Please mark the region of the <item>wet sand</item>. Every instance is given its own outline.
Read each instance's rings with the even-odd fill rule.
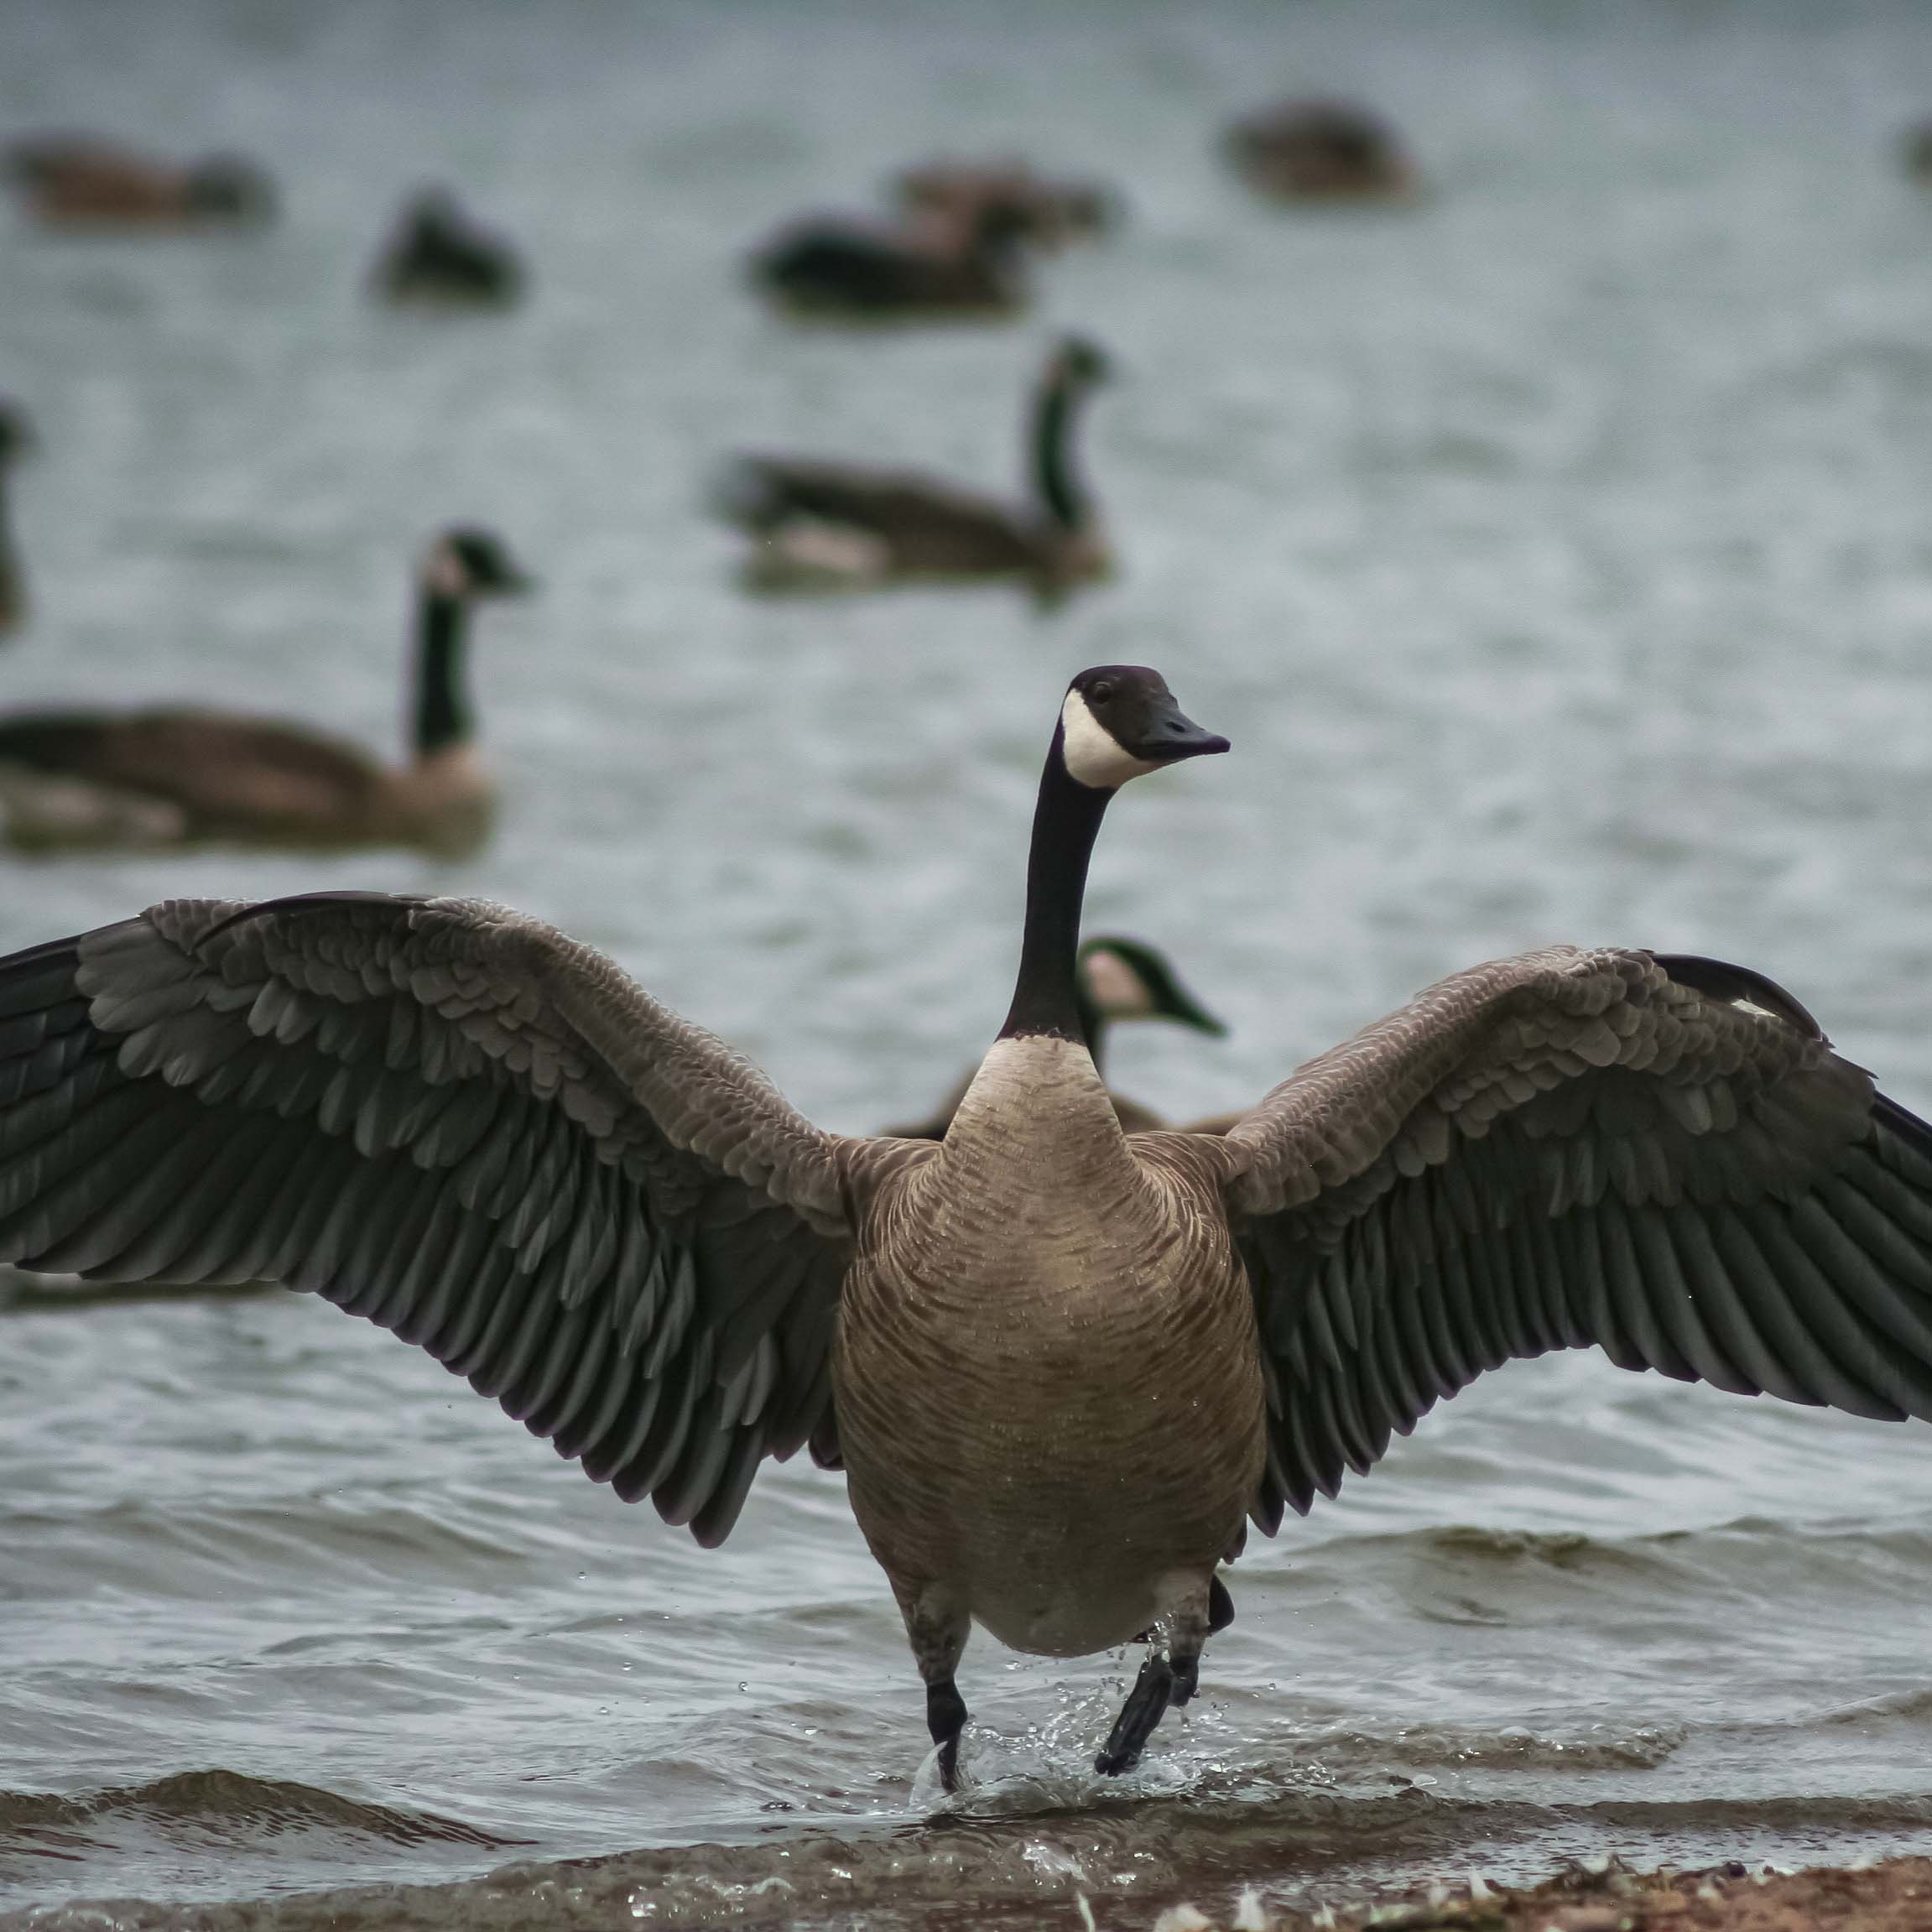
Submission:
[[[1466,1929],[1466,1932],[1923,1932],[1932,1924],[1932,1857],[1908,1857],[1857,1868],[1826,1867],[1782,1875],[1734,1863],[1700,1872],[1635,1873],[1614,1865],[1603,1871],[1579,1870],[1528,1890],[1499,1890],[1462,1880],[1402,1904],[1382,1903],[1358,1910],[1276,1917],[1250,1894],[1219,1920],[1189,1905],[1168,1909],[1155,1922],[1155,1932],[1204,1932],[1223,1926],[1237,1932],[1429,1932],[1429,1929]]]

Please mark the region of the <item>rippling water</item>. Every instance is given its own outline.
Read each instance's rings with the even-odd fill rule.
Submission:
[[[282,224],[232,242],[57,243],[0,222],[0,378],[38,417],[45,452],[18,489],[37,617],[3,662],[10,699],[206,693],[391,734],[411,550],[447,518],[492,522],[544,577],[542,599],[483,617],[480,701],[508,804],[497,847],[471,867],[220,854],[8,869],[0,944],[86,927],[164,895],[362,885],[484,892],[554,917],[763,1060],[815,1118],[860,1130],[933,1098],[997,1024],[1011,968],[1034,773],[1062,680],[1084,662],[1147,659],[1237,752],[1130,796],[1097,856],[1091,920],[1164,943],[1232,1035],[1122,1039],[1120,1084],[1177,1115],[1247,1101],[1303,1057],[1456,966],[1555,938],[1617,940],[1743,958],[1786,982],[1908,1105],[1932,1108],[1932,203],[1896,177],[1887,143],[1932,97],[1932,21],[1920,7],[1042,4],[645,7],[3,4],[0,129],[60,124],[260,154],[284,182]],[[938,1820],[910,1661],[834,1478],[789,1467],[763,1478],[731,1546],[709,1555],[581,1478],[427,1361],[324,1307],[284,1297],[0,1314],[0,1912],[114,1894],[122,1924],[310,1923],[285,1893],[414,1885],[329,1901],[336,1924],[1032,1923],[1084,1888],[1122,1924],[1254,1877],[1306,1897],[1462,1866],[1528,1874],[1571,1853],[1799,1860],[1916,1843],[1932,1833],[1932,1437],[1679,1388],[1570,1357],[1490,1377],[1315,1517],[1243,1558],[1200,1703],[1120,1787],[1084,1769],[1132,1664],[968,1654],[972,1795]],[[1013,474],[1018,401],[1053,327],[1100,336],[1125,373],[1095,411],[1091,465],[1126,563],[1119,581],[1049,617],[1000,591],[785,606],[742,598],[704,491],[726,451],[786,445]],[[1133,216],[1115,242],[1048,265],[1037,319],[1018,328],[788,333],[738,286],[742,246],[800,205],[863,201],[883,167],[922,153],[1016,149],[1121,182]],[[1438,191],[1403,214],[1293,217],[1251,203],[1213,163],[1216,119],[1289,86],[1364,92],[1408,128]],[[393,200],[420,178],[451,179],[530,248],[536,299],[509,318],[430,322],[370,311],[358,280]]]

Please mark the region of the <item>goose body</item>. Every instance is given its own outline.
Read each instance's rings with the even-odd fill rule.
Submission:
[[[854,1513],[915,1632],[939,1635],[920,1662],[951,1674],[969,1618],[1020,1651],[1071,1658],[1122,1643],[1195,1599],[1203,1618],[1216,1565],[1235,1550],[1264,1461],[1261,1370],[1250,1298],[1222,1219],[1197,1198],[1207,1177],[1190,1150],[1157,1135],[1131,1143],[1084,1046],[1059,1037],[1002,1039],[984,1060],[935,1159],[908,1174],[874,1249],[846,1281],[832,1384]],[[1112,1374],[1091,1374],[1095,1326],[1106,1326]],[[1203,1416],[1221,1409],[1237,1425],[1203,1430]]]
[[[1029,298],[1017,248],[1023,221],[1002,205],[977,209],[964,221],[945,216],[891,223],[832,215],[807,218],[780,231],[752,254],[750,269],[755,284],[779,309],[805,318],[875,321],[933,315],[997,318],[1018,312]]]
[[[71,710],[0,715],[0,790],[8,841],[25,850],[86,846],[152,846],[211,841],[300,846],[413,844],[451,857],[475,849],[491,829],[494,790],[471,743],[463,658],[468,606],[475,598],[513,591],[523,581],[488,533],[456,529],[437,541],[424,567],[419,622],[413,758],[390,768],[352,743],[293,724],[205,709],[170,708],[121,712]]]
[[[1023,162],[969,163],[940,161],[904,170],[893,184],[899,203],[914,220],[939,221],[970,232],[991,220],[1036,248],[1056,249],[1101,233],[1117,220],[1117,201],[1107,189],[1089,182],[1059,180],[1040,175]]]
[[[974,1622],[1015,1648],[1069,1657],[1148,1633],[1148,1656],[1096,1764],[1111,1774],[1136,1763],[1164,1709],[1194,1693],[1203,1643],[1233,1614],[1217,1565],[1374,1462],[1432,1407],[1487,1370],[1555,1348],[1597,1346],[1620,1365],[1877,1418],[1932,1419],[1932,1131],[1839,1056],[1796,1000],[1751,971],[1692,956],[1557,946],[1460,971],[1289,1076],[1224,1133],[1122,1133],[1080,1032],[1075,962],[1087,860],[1113,794],[1167,763],[1228,748],[1181,715],[1158,673],[1105,665],[1069,686],[1041,776],[1013,1005],[943,1143],[840,1137],[814,1127],[742,1058],[543,923],[480,902],[340,893],[252,905],[184,900],[0,961],[0,1262],[112,1282],[284,1280],[419,1345],[598,1480],[713,1544],[729,1533],[762,1459],[803,1448],[846,1471],[855,1514],[900,1607],[949,1787],[967,1712],[955,1674]]]
[[[144,156],[85,136],[45,136],[15,142],[0,159],[30,214],[44,226],[77,229],[153,229],[260,223],[272,218],[275,206],[274,188],[263,171],[245,159],[214,154],[184,165]]]
[[[774,592],[863,590],[916,580],[1013,578],[1049,598],[1107,573],[1112,561],[1071,450],[1080,409],[1091,389],[1105,378],[1105,358],[1088,344],[1070,339],[1055,346],[1033,401],[1029,426],[1029,499],[1008,503],[912,471],[779,456],[742,457],[729,475],[720,508],[755,543],[745,575],[752,588]]]
[[[406,206],[379,253],[370,278],[372,292],[391,303],[448,307],[499,308],[513,305],[523,294],[527,274],[516,250],[504,237],[482,226],[446,191],[434,189],[420,194]]]
[[[1156,949],[1139,941],[1112,935],[1095,935],[1081,942],[1076,961],[1076,987],[1081,1039],[1096,1074],[1103,1070],[1106,1041],[1114,1023],[1164,1019],[1214,1035],[1225,1034],[1224,1024],[1206,1011],[1180,983],[1169,961]],[[898,1138],[942,1140],[977,1074],[971,1070],[933,1114],[920,1122],[884,1131]],[[1123,1132],[1155,1131],[1167,1124],[1148,1108],[1108,1089],[1108,1099]]]
[[[1341,201],[1398,200],[1413,197],[1419,190],[1419,175],[1394,131],[1377,114],[1352,103],[1315,99],[1289,102],[1236,122],[1225,136],[1225,152],[1238,174],[1258,194],[1277,200]]]

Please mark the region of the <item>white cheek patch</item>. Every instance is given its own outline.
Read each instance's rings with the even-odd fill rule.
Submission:
[[[1098,947],[1086,956],[1080,965],[1090,999],[1096,1008],[1109,1018],[1133,1018],[1150,1017],[1154,1006],[1148,987],[1130,966],[1116,952]]]
[[[468,574],[461,559],[450,544],[440,543],[433,549],[428,561],[426,574],[430,587],[442,596],[452,598],[463,597],[469,587]]]
[[[1069,774],[1081,784],[1095,789],[1113,789],[1157,768],[1156,764],[1133,758],[1093,716],[1082,695],[1076,690],[1068,691],[1062,710],[1063,760]]]

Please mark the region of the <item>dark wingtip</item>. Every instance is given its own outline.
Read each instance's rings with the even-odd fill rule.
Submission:
[[[1782,1018],[1810,1037],[1829,1045],[1830,1041],[1817,1021],[1799,1001],[1772,980],[1752,970],[1702,956],[1652,952],[1651,956],[1674,981],[1705,996],[1729,1002],[1745,1000]]]

